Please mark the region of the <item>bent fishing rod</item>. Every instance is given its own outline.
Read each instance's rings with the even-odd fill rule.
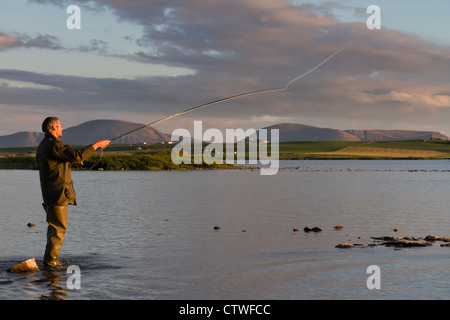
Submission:
[[[253,95],[271,92],[283,91],[287,91],[290,85],[311,73],[317,69],[343,50],[347,45],[336,51],[329,56],[314,67],[308,71],[297,77],[288,82],[283,88],[270,89],[255,91],[239,94],[232,96],[220,99],[203,104],[182,111],[160,119],[139,127],[130,131],[120,135],[110,140],[112,142],[130,134],[137,131],[150,126],[170,119],[175,117],[198,109],[207,107],[212,105],[230,100]]]

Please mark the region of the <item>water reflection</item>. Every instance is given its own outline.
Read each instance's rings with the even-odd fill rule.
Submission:
[[[303,161],[291,164],[274,176],[262,177],[259,172],[245,171],[123,172],[73,172],[82,205],[73,208],[67,240],[63,250],[64,258],[79,266],[83,275],[82,290],[68,290],[66,270],[42,270],[30,279],[20,275],[0,274],[0,299],[132,299],[280,299],[375,298],[412,299],[448,296],[448,288],[442,284],[450,283],[450,273],[444,271],[448,258],[448,251],[436,245],[424,250],[397,250],[381,247],[343,251],[335,248],[338,243],[346,242],[369,243],[371,237],[388,235],[403,236],[450,235],[449,161],[329,161]],[[42,215],[38,179],[33,171],[0,171],[0,196],[2,203],[0,230],[1,271],[11,265],[11,256],[20,251],[21,258],[35,256],[45,242],[45,219]],[[378,265],[382,270],[382,293],[368,290],[366,268],[370,265]],[[292,227],[317,226],[324,229],[321,233],[292,232]],[[28,221],[37,222],[33,230],[26,227]],[[19,213],[14,215],[18,201],[23,204]],[[341,232],[332,228],[337,224],[345,226]],[[217,224],[221,230],[212,229]],[[107,199],[98,203],[97,198]],[[22,203],[24,195],[29,199]]]
[[[65,278],[66,274],[65,275],[65,270],[53,270],[44,268],[42,271],[42,278],[34,282],[41,285],[46,285],[50,292],[46,295],[41,295],[39,300],[63,300],[69,298],[68,292],[71,290],[67,289]]]

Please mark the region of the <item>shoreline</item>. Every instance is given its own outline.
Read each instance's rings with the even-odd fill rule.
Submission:
[[[278,161],[339,160],[345,160],[349,161],[356,160],[404,160],[423,161],[433,160],[450,161],[450,141],[410,140],[399,141],[353,142],[331,141],[305,141],[281,142],[278,147]],[[229,170],[248,169],[250,165],[227,164],[224,159],[222,164],[186,164],[182,163],[178,165],[173,162],[171,157],[172,147],[160,144],[152,145],[111,145],[107,151],[99,153],[84,161],[84,166],[78,169],[76,164],[72,166],[72,170],[97,170],[101,168],[105,170],[158,170],[204,170],[225,169]],[[7,148],[0,148],[0,169],[7,170],[14,170],[24,169],[33,170],[37,169],[37,164],[35,159],[37,147]],[[246,147],[245,158],[247,162],[249,158],[258,160],[258,164],[253,168],[260,168],[258,153],[250,154]],[[194,157],[194,149],[189,156]],[[233,150],[238,150],[235,145]],[[269,155],[268,160],[272,160]]]
[[[234,170],[260,170],[263,166],[257,166],[253,165],[249,166],[228,164],[227,166],[212,166],[208,167],[204,166],[200,167],[192,165],[190,167],[168,168],[156,168],[156,167],[145,169],[127,169],[123,168],[117,169],[93,168],[86,166],[82,168],[75,166],[70,169],[75,172],[92,171],[112,171],[116,172],[121,171],[167,171],[171,172],[176,171],[197,171]],[[297,165],[290,166],[280,166],[278,170],[293,170],[301,172],[402,172],[443,173],[450,172],[450,169],[443,169],[441,170],[435,169],[355,169],[345,168],[347,169],[319,169],[303,168]],[[408,161],[450,161],[450,159],[340,159],[282,159],[279,161],[337,161],[346,161],[350,162],[355,161],[387,161],[391,160]],[[39,171],[38,167],[34,164],[26,165],[22,163],[16,163],[10,162],[8,166],[2,165],[0,160],[0,170],[22,170]]]

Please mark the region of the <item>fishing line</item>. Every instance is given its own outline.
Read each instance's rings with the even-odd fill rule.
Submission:
[[[160,119],[144,125],[111,139],[110,142],[112,142],[130,134],[137,131],[156,124],[195,110],[203,108],[219,103],[235,99],[253,95],[272,92],[287,91],[290,85],[311,73],[320,67],[324,64],[329,60],[342,51],[348,44],[334,52],[316,66],[304,73],[288,82],[285,86],[281,88],[269,89],[255,91],[239,94],[209,102],[193,107]],[[100,159],[88,170],[90,171],[100,160],[103,154],[103,148],[101,151]]]
[[[174,114],[142,126],[120,135],[110,140],[111,142],[121,138],[134,132],[155,124],[165,121],[172,118],[192,111],[219,103],[234,99],[257,94],[272,92],[283,91],[287,91],[290,85],[304,77],[317,69],[333,57],[342,51],[346,47],[343,47],[332,54],[325,59],[320,63],[313,68],[296,78],[288,82],[283,88],[269,89],[250,92],[240,94],[220,99],[203,104]]]

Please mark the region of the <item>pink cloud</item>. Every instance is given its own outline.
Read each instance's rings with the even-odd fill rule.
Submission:
[[[3,50],[12,48],[17,47],[23,45],[23,42],[18,38],[7,34],[2,32],[0,32],[0,50]]]

